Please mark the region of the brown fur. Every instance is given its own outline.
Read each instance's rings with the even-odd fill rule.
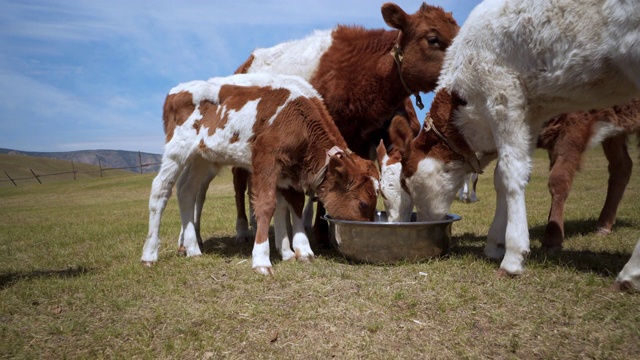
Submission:
[[[586,112],[580,112],[565,114],[552,119],[546,123],[538,138],[538,147],[548,150],[550,161],[550,171],[548,185],[552,200],[548,223],[543,239],[542,245],[548,248],[558,248],[562,246],[564,235],[564,205],[569,194],[575,175],[580,169],[583,154],[586,150],[590,140],[594,134],[594,125],[598,122],[608,122],[624,129],[623,134],[605,139],[602,143],[605,155],[609,163],[609,176],[607,196],[597,223],[597,232],[604,234],[609,233],[615,221],[618,206],[631,176],[632,162],[627,149],[627,135],[637,133],[640,129],[640,99],[634,99],[630,104]]]
[[[472,152],[468,144],[455,125],[449,121],[459,106],[463,106],[467,103],[455,93],[451,94],[443,90],[437,93],[431,105],[429,116],[433,122],[433,126],[452,144],[456,147],[457,151],[452,148],[432,130],[428,130],[429,124],[425,121],[423,130],[415,138],[411,137],[411,132],[405,122],[398,119],[394,119],[390,133],[395,145],[402,155],[403,173],[404,177],[411,177],[417,169],[418,163],[427,156],[435,158],[444,162],[459,161],[464,161],[464,156],[456,151]]]
[[[415,14],[408,15],[395,4],[387,3],[382,6],[382,13],[388,25],[396,29],[391,31],[378,29],[370,30],[355,26],[339,26],[333,31],[333,43],[321,58],[318,68],[310,82],[321,95],[328,110],[351,150],[363,157],[371,157],[370,151],[381,139],[389,144],[388,127],[395,112],[401,113],[415,134],[421,129],[409,95],[402,84],[397,66],[390,53],[397,41],[403,52],[402,76],[412,91],[429,92],[435,88],[446,49],[451,43],[459,28],[451,14],[443,12],[442,8],[423,4]],[[239,219],[247,220],[243,202],[249,174],[237,168],[234,172],[234,185],[236,192]],[[318,218],[325,212],[319,205],[315,223],[323,228],[314,227],[316,241],[327,244],[327,225]],[[253,61],[253,55],[235,71],[237,73],[246,72]]]
[[[195,110],[195,106],[193,103],[191,94],[186,92],[182,92],[177,94],[168,95],[165,101],[163,109],[163,126],[166,137],[165,142],[169,142],[173,136],[175,128],[183,124],[190,114]]]

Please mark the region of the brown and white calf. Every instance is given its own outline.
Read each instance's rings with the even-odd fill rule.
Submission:
[[[246,74],[181,84],[171,90],[165,101],[163,118],[168,130],[161,168],[153,183],[149,202],[150,214],[149,231],[143,250],[142,261],[147,265],[158,260],[160,220],[174,184],[188,164],[194,172],[205,171],[215,174],[224,166],[235,166],[247,169],[254,173],[252,197],[257,223],[256,235],[252,256],[252,267],[261,274],[273,274],[269,255],[268,231],[271,219],[276,210],[277,188],[290,189],[298,195],[287,200],[299,199],[295,209],[302,211],[303,192],[313,190],[334,218],[372,222],[376,205],[379,173],[374,163],[351,153],[315,89],[300,77],[263,74]],[[180,208],[184,227],[183,238],[187,252],[199,253],[193,212],[197,190],[180,194],[189,198],[178,200],[192,205]],[[308,260],[314,256],[303,229],[295,229],[293,245],[297,259]]]
[[[605,107],[627,102],[640,94],[640,29],[636,20],[640,17],[640,2],[619,0],[594,0],[579,2],[564,0],[485,0],[473,10],[447,52],[430,112],[430,117],[421,133],[414,139],[402,121],[393,121],[391,134],[402,153],[402,179],[413,199],[420,220],[440,219],[445,216],[466,174],[480,171],[494,156],[498,159],[494,174],[497,203],[494,219],[490,227],[484,252],[489,258],[502,259],[499,274],[521,274],[525,268],[525,259],[530,250],[524,191],[530,172],[530,157],[535,145],[536,135],[547,120],[562,113]],[[616,280],[640,289],[640,269],[632,265],[640,263],[635,250],[632,259]]]
[[[552,199],[548,222],[542,242],[543,246],[549,248],[561,248],[564,236],[564,205],[570,192],[574,177],[579,170],[583,155],[586,150],[601,143],[608,162],[609,178],[606,199],[597,222],[596,232],[605,235],[610,233],[615,221],[617,210],[631,176],[633,163],[628,153],[627,145],[628,135],[640,132],[640,98],[632,100],[629,104],[614,106],[606,109],[564,114],[547,121],[538,138],[537,147],[548,150],[550,165],[548,185]]]
[[[387,3],[380,7],[384,21],[395,30],[367,29],[356,26],[338,26],[332,30],[317,31],[305,38],[282,43],[272,47],[256,49],[236,73],[248,73],[262,72],[300,75],[315,87],[321,95],[329,112],[349,147],[359,156],[373,158],[372,150],[382,138],[389,146],[387,127],[395,112],[403,113],[417,134],[420,126],[409,96],[421,92],[431,92],[435,87],[445,52],[459,28],[451,14],[438,7],[422,4],[417,12],[409,14],[393,3]],[[244,193],[247,187],[247,172],[234,171],[234,183],[236,190],[238,212],[237,233],[240,239],[249,238],[250,234],[244,204]],[[319,218],[323,211],[320,205],[316,218],[315,237],[321,243],[327,240],[326,223]]]

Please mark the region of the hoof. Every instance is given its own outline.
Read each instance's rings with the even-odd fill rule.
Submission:
[[[594,234],[598,235],[603,236],[609,235],[611,232],[611,230],[606,228],[600,227],[594,231]]]
[[[180,246],[178,250],[177,249],[177,254],[178,256],[182,256],[183,257],[187,255],[187,252],[185,247],[184,246]]]
[[[303,255],[301,253],[297,248],[295,251],[295,259],[299,262],[307,263],[311,263],[313,261],[314,257],[314,255],[313,254],[309,254]]]
[[[142,261],[142,265],[146,267],[151,267],[153,266],[153,262],[149,261]]]
[[[558,246],[549,246],[551,247],[543,246],[542,249],[549,255],[555,255],[561,252],[562,248],[562,246],[560,245]]]
[[[273,267],[259,266],[254,268],[254,271],[258,273],[258,274],[265,275],[273,276],[274,274]]]
[[[515,274],[512,274],[508,272],[504,269],[501,268],[496,271],[496,277],[499,278],[515,278],[519,275]]]
[[[293,252],[289,251],[282,254],[282,260],[286,262],[287,261],[292,261],[296,259],[296,255]]]
[[[251,236],[247,235],[238,235],[236,238],[236,243],[241,244],[245,244],[251,242]]]
[[[609,290],[613,292],[631,292],[634,290],[630,282],[626,281],[621,282],[617,281],[614,284],[609,287]]]

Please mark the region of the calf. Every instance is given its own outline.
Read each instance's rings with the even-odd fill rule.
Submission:
[[[270,221],[276,209],[276,188],[293,189],[294,195],[287,200],[297,202],[294,208],[301,217],[303,197],[301,191],[314,191],[334,218],[361,221],[373,221],[376,204],[379,173],[374,163],[351,153],[315,90],[300,77],[262,74],[249,74],[185,83],[173,88],[165,100],[163,116],[165,124],[169,124],[161,169],[153,182],[149,204],[150,212],[149,232],[143,249],[142,262],[148,265],[158,260],[160,219],[174,184],[185,167],[189,165],[194,173],[206,172],[213,177],[223,166],[235,166],[247,169],[258,175],[253,180],[252,197],[257,223],[256,235],[252,256],[252,267],[261,274],[273,274],[269,253],[268,233]],[[188,252],[199,253],[193,212],[194,206],[181,207],[184,243]],[[298,259],[307,260],[314,257],[303,229],[296,228],[292,244]],[[196,192],[189,192],[189,198],[179,200],[194,205]]]
[[[627,104],[588,112],[578,112],[561,115],[548,121],[538,137],[537,146],[548,151],[550,162],[548,186],[552,198],[548,221],[542,242],[543,246],[549,248],[561,248],[564,236],[564,222],[563,218],[564,206],[572,185],[573,179],[580,166],[583,154],[588,149],[601,143],[608,162],[609,178],[607,196],[598,220],[596,232],[605,235],[610,233],[615,220],[617,209],[631,176],[633,164],[627,149],[627,138],[629,134],[637,133],[640,129],[640,97]]]
[[[522,274],[525,260],[530,250],[524,191],[530,172],[530,157],[535,145],[535,137],[545,121],[561,113],[593,108],[603,108],[628,101],[640,93],[640,29],[636,20],[640,17],[640,2],[617,0],[586,1],[578,3],[567,0],[524,0],[515,2],[506,0],[485,0],[473,10],[447,52],[430,112],[421,132],[415,139],[402,121],[393,121],[391,134],[402,155],[402,179],[414,200],[420,220],[440,219],[445,216],[466,174],[481,171],[489,159],[498,158],[493,181],[497,192],[496,212],[488,233],[485,254],[491,258],[502,259],[498,274]],[[640,277],[622,279],[640,289]]]

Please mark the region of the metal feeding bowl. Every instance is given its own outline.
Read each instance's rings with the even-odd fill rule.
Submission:
[[[416,262],[440,256],[448,252],[450,245],[452,223],[461,219],[460,215],[452,214],[447,214],[444,220],[436,221],[416,222],[417,214],[412,212],[411,222],[387,222],[387,214],[383,211],[378,211],[373,222],[352,221],[333,219],[328,215],[323,218],[329,222],[331,242],[337,251],[351,261],[379,264],[387,264],[404,261],[409,262]]]

